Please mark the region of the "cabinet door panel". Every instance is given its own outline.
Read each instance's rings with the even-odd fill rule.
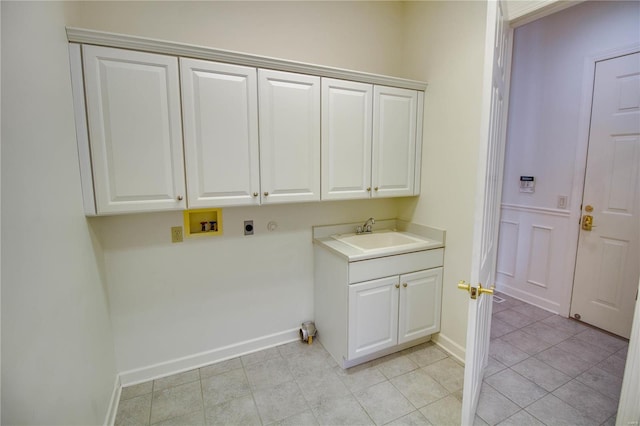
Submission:
[[[371,158],[372,112],[373,86],[369,84],[322,78],[322,199],[346,199],[369,198],[371,187]]]
[[[433,334],[440,330],[440,315],[442,279],[442,268],[436,268],[400,276],[400,309],[398,344]]]
[[[260,198],[252,194],[260,192],[259,169],[257,99],[257,72],[254,68],[181,58],[181,69],[185,147],[185,158],[189,207],[200,207],[259,204]]]
[[[357,358],[393,346],[397,345],[398,315],[398,277],[396,276],[366,282],[349,286],[348,355],[349,359]]]
[[[417,92],[413,90],[394,88],[382,86],[374,86],[374,113],[372,183],[374,187],[373,197],[409,196],[414,194],[416,145]]]
[[[303,201],[316,201],[320,199],[320,77],[260,69],[259,74],[259,104],[260,118],[259,122],[262,202],[267,204]]]
[[[181,209],[186,207],[182,145],[178,69],[177,58],[173,57],[104,47],[84,45],[83,50],[86,99],[97,213],[110,213]]]

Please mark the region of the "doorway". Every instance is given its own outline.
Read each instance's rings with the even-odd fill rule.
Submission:
[[[625,338],[630,337],[640,266],[640,157],[640,52],[596,62],[592,101],[592,109],[582,207],[581,229],[579,236],[570,314],[575,318]]]

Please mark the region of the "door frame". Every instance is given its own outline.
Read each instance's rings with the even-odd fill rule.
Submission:
[[[572,284],[565,289],[564,298],[568,303],[566,307],[561,306],[559,314],[568,317],[570,313],[574,286],[580,230],[579,223],[581,219],[582,211],[581,207],[584,188],[584,182],[587,170],[587,160],[591,121],[591,116],[596,63],[599,62],[634,53],[640,51],[640,42],[625,46],[599,52],[585,58],[583,69],[582,96],[579,117],[579,133],[575,159],[575,166],[573,180],[574,184],[571,193],[572,207],[570,211],[568,237],[570,243],[567,257],[570,261],[565,265],[564,280]]]

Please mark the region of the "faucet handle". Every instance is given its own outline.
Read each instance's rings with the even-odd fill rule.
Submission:
[[[360,234],[363,233],[363,227],[361,226],[357,226],[356,230],[356,234]]]

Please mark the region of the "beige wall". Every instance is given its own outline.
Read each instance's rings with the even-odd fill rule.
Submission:
[[[442,330],[436,340],[462,358],[465,344],[468,302],[468,297],[456,288],[458,280],[470,280],[478,147],[480,135],[481,95],[483,67],[486,11],[484,2],[411,2],[407,4],[406,67],[408,77],[429,82],[425,97],[425,108],[422,173],[422,193],[418,200],[409,200],[404,203],[402,216],[412,221],[441,228],[447,231],[444,272]]]
[[[3,2],[1,6],[2,14],[2,238],[2,424],[103,424],[117,374],[106,289],[101,278],[101,249],[83,215],[75,137],[66,36],[64,26],[73,10],[60,3]]]

